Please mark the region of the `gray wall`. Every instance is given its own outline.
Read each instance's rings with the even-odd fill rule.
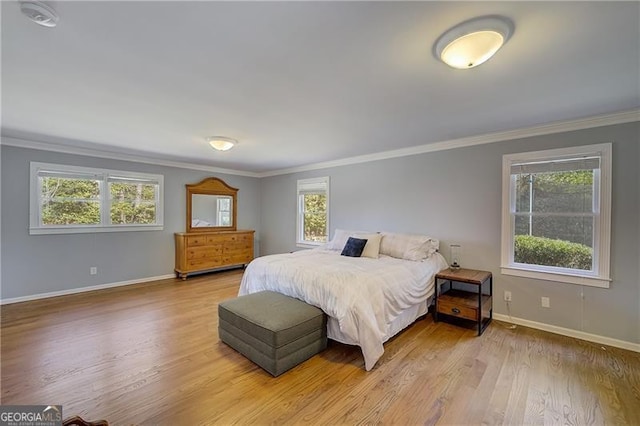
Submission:
[[[462,246],[462,266],[487,270],[494,273],[495,313],[508,314],[502,295],[505,289],[512,291],[511,316],[640,344],[640,290],[638,265],[640,261],[639,159],[640,123],[625,124],[422,154],[399,158],[265,178],[261,180],[261,205],[262,255],[295,250],[296,179],[330,175],[330,233],[337,228],[379,231],[384,230],[427,234],[440,239],[442,252],[448,258],[449,244],[457,243]],[[604,289],[500,275],[501,185],[502,154],[600,143],[613,142],[613,170],[611,267],[613,280],[609,289]],[[551,308],[541,308],[540,296],[551,297]]]
[[[2,279],[1,298],[6,299],[159,276],[173,273],[174,263],[174,251],[173,232],[185,232],[186,220],[186,205],[185,184],[198,182],[206,177],[217,176],[233,187],[239,188],[238,197],[238,229],[256,229],[256,254],[259,248],[260,200],[259,179],[255,178],[198,171],[115,160],[73,155],[7,146],[1,146],[2,197],[1,230]],[[31,161],[56,163],[110,169],[164,174],[164,231],[116,232],[81,234],[29,235],[29,165]],[[92,266],[96,266],[99,274],[91,276],[88,269]]]
[[[1,255],[2,299],[18,297],[171,274],[174,266],[173,233],[185,230],[185,185],[215,174],[239,190],[238,228],[256,230],[256,253],[269,254],[295,250],[296,181],[301,178],[331,176],[330,224],[332,233],[337,228],[407,232],[428,234],[440,239],[443,254],[447,257],[449,243],[462,244],[462,266],[489,270],[494,272],[495,312],[508,314],[502,298],[503,290],[512,290],[511,316],[636,343],[640,343],[640,140],[640,123],[631,123],[593,129],[536,137],[260,179],[42,151],[1,145]],[[501,168],[502,154],[613,141],[612,271],[613,281],[609,290],[500,275]],[[29,235],[29,161],[47,162],[164,174],[165,180],[165,225],[163,231],[52,235]],[[551,297],[551,309],[540,307],[540,296]],[[89,275],[89,266],[98,267],[98,276]]]

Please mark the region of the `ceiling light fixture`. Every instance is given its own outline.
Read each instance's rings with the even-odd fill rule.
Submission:
[[[30,20],[42,26],[49,27],[55,27],[59,19],[58,15],[51,7],[40,1],[22,1],[20,4],[21,12]]]
[[[434,46],[435,56],[451,67],[459,69],[468,69],[480,65],[489,59],[506,43],[513,33],[514,27],[513,22],[507,18],[499,16],[485,16],[466,21],[450,29],[438,38]]]
[[[229,150],[235,146],[238,142],[231,138],[218,136],[206,137],[207,142],[211,145],[211,147],[219,151],[225,151]]]

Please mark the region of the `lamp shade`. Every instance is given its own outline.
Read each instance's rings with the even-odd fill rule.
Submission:
[[[226,137],[215,136],[211,137],[206,138],[211,147],[219,151],[225,151],[229,150],[234,147],[237,143],[237,141],[233,139]]]
[[[495,16],[477,18],[464,22],[447,31],[435,42],[434,49],[436,57],[451,67],[459,69],[467,69],[475,67],[487,61],[499,50],[510,37],[513,31],[513,23],[506,18]]]

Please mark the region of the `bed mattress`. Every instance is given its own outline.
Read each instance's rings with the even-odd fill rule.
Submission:
[[[378,259],[346,257],[333,250],[314,249],[290,253],[259,257],[249,264],[242,279],[239,295],[249,294],[265,290],[275,291],[304,301],[323,310],[329,317],[327,336],[342,343],[358,345],[362,349],[366,370],[371,370],[384,351],[383,343],[427,312],[427,301],[434,295],[434,275],[448,265],[439,252],[422,261],[410,261],[381,255]]]

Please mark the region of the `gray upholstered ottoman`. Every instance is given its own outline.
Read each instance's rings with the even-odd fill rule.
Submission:
[[[270,291],[264,291],[225,301],[219,304],[219,335],[221,340],[254,362],[274,376],[279,375],[325,349],[327,345],[326,326],[326,316],[322,310],[294,298]]]

